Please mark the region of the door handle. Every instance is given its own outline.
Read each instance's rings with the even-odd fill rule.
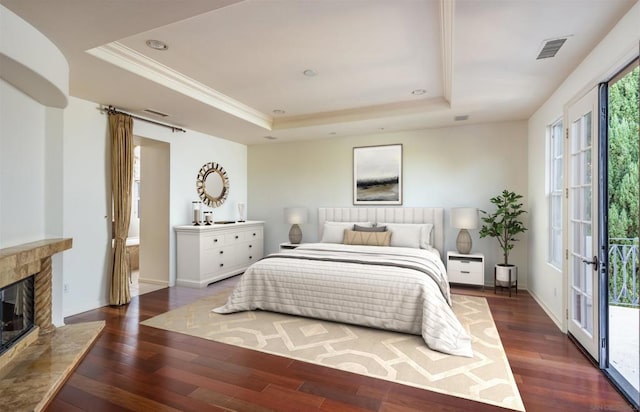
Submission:
[[[586,264],[591,265],[593,266],[593,270],[598,270],[598,257],[594,255],[593,258],[594,259],[590,261],[586,260],[583,259],[582,262]]]

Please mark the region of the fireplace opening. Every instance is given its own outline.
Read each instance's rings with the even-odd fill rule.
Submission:
[[[34,306],[35,302],[34,283],[34,276],[29,277],[0,289],[0,355],[6,351],[11,347],[23,336],[34,328]]]

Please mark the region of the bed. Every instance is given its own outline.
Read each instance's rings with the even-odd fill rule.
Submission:
[[[472,357],[471,339],[452,311],[448,282],[441,255],[444,243],[444,210],[440,208],[322,208],[318,210],[319,242],[302,244],[298,248],[268,255],[248,268],[224,305],[212,310],[221,314],[259,309],[420,335],[429,348],[449,354]],[[371,245],[380,242],[389,246]]]

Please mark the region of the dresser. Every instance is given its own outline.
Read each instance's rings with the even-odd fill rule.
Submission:
[[[484,255],[480,253],[462,254],[448,250],[447,255],[447,273],[450,283],[455,283],[471,285],[484,286]]]
[[[256,221],[249,221],[237,223],[194,226],[175,226],[177,241],[177,285],[198,288],[205,287],[209,284],[243,272],[249,265],[263,257],[263,230],[264,222]]]

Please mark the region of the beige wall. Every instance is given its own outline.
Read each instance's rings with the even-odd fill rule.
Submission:
[[[166,225],[170,220],[170,147],[169,143],[148,139],[140,138],[141,150],[140,232],[139,279],[141,281],[163,285],[169,285],[170,251],[170,232]]]
[[[265,220],[265,253],[277,251],[279,243],[287,241],[289,227],[283,220],[283,207],[302,206],[309,208],[309,222],[302,225],[303,242],[317,241],[317,208],[329,206],[347,207],[352,205],[352,147],[403,143],[403,162],[404,206],[445,206],[445,243],[447,251],[455,249],[456,229],[449,228],[449,207],[468,206],[490,209],[489,199],[506,188],[527,195],[527,144],[526,121],[475,125],[298,142],[267,144],[248,147],[248,206],[250,220]],[[487,262],[485,273],[485,283],[492,284],[492,267],[500,257],[496,241],[492,239],[478,239],[478,230],[471,230],[475,250],[486,254]],[[527,234],[512,252],[512,259],[520,268],[521,286],[526,288],[527,248]]]

